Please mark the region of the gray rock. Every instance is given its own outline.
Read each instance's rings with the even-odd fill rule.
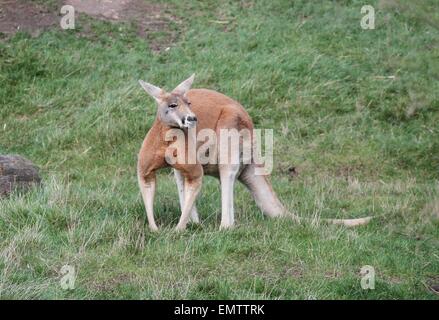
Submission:
[[[25,191],[31,187],[41,184],[41,179],[38,167],[36,166],[30,161],[18,155],[0,155],[0,198],[7,196],[14,190]]]

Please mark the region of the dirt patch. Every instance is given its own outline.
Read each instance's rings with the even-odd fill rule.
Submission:
[[[59,0],[58,5],[50,9],[42,5],[28,1],[20,0],[0,0],[0,32],[7,36],[13,35],[18,31],[25,31],[29,33],[33,36],[38,36],[41,32],[49,27],[59,26],[61,15],[59,12],[63,5],[72,5],[75,10],[75,17],[78,19],[83,14],[97,19],[109,21],[116,23],[134,23],[137,27],[137,33],[140,37],[148,39],[153,50],[158,51],[167,47],[176,40],[177,32],[170,29],[171,23],[180,24],[180,20],[170,13],[170,9],[168,5],[151,3],[144,0]],[[157,32],[161,33],[160,39],[153,36]]]
[[[172,22],[180,24],[179,19],[170,13],[169,7],[164,4],[158,4],[150,3],[144,0],[64,0],[63,3],[74,6],[76,12],[82,13],[95,18],[115,22],[133,22],[137,27],[137,33],[140,37],[145,38],[150,40],[151,48],[155,51],[159,51],[168,46],[176,40],[177,33],[171,30],[170,25]],[[164,36],[160,39],[152,39],[150,35],[159,31],[164,33]]]
[[[366,170],[366,166],[364,164],[360,163],[356,164],[357,163],[353,163],[350,165],[343,165],[335,168],[335,173],[336,175],[347,179],[349,178],[360,174]]]
[[[295,166],[290,166],[288,169],[288,173],[289,177],[293,178],[298,176],[299,175],[299,171],[297,167]]]
[[[88,284],[87,286],[94,291],[105,292],[113,292],[121,285],[125,285],[138,282],[138,280],[133,274],[129,274],[121,273],[122,274],[118,274],[111,278],[108,278],[103,281],[104,280],[98,280],[92,281],[89,286]]]
[[[120,13],[127,4],[132,2],[131,0],[109,1],[85,0],[65,0],[64,4],[72,5],[75,9],[76,12],[80,12],[85,13],[88,15],[98,17],[98,18],[116,20],[120,19]]]
[[[57,16],[54,12],[50,12],[48,9],[41,5],[33,3],[29,1],[5,0],[0,0],[0,32],[3,37],[12,35],[19,31],[27,32],[34,36],[38,36],[42,30],[46,29],[51,26],[55,25],[59,20]]]
[[[291,267],[286,269],[284,273],[286,276],[296,278],[296,279],[305,277],[304,276],[305,272],[304,266],[301,264],[296,264]]]

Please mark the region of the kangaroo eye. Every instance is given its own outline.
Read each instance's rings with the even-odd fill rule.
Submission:
[[[169,104],[168,107],[171,108],[176,108],[177,106],[177,104],[175,103],[171,103],[173,104]]]

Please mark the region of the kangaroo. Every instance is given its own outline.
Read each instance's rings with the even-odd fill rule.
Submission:
[[[140,84],[149,95],[154,98],[158,106],[155,120],[144,140],[138,155],[137,173],[139,186],[145,207],[149,228],[153,231],[159,230],[154,219],[153,209],[156,181],[156,171],[165,167],[173,167],[180,202],[181,214],[176,230],[184,230],[190,220],[195,223],[199,223],[199,217],[194,203],[201,188],[203,175],[207,174],[219,178],[221,187],[221,229],[226,229],[234,226],[234,212],[233,195],[234,185],[237,179],[248,188],[261,211],[269,217],[279,217],[288,214],[295,220],[301,220],[296,215],[288,212],[281,203],[275,193],[269,180],[269,176],[256,174],[257,164],[253,163],[245,164],[240,163],[212,164],[203,165],[199,163],[174,163],[170,164],[167,160],[166,151],[172,142],[166,140],[166,133],[170,130],[176,128],[183,130],[187,143],[190,138],[188,134],[188,129],[195,128],[197,132],[207,128],[213,130],[219,135],[219,131],[223,129],[245,129],[253,131],[253,121],[240,103],[216,91],[205,89],[191,89],[194,78],[194,74],[169,92],[139,79]],[[355,219],[328,219],[330,223],[355,226],[369,223],[370,217]],[[218,139],[217,143],[219,148],[222,140]]]

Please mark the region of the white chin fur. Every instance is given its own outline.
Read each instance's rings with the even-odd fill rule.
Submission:
[[[184,122],[186,123],[181,126],[184,128],[194,128],[196,126],[196,122]]]

